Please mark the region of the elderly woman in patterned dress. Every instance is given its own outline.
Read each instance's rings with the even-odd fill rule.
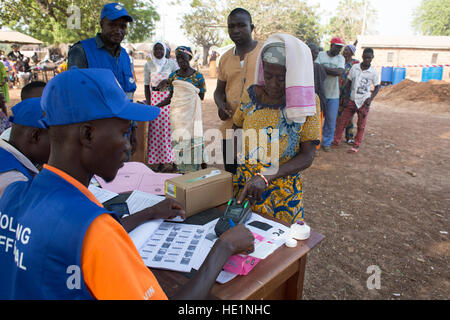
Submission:
[[[233,119],[235,129],[242,128],[244,148],[238,158],[239,167],[233,178],[235,196],[240,203],[247,198],[252,205],[252,210],[278,218],[292,224],[303,219],[302,176],[301,172],[310,167],[314,159],[316,146],[320,143],[320,101],[314,90],[313,68],[310,50],[304,43],[292,36],[280,34],[279,38],[285,41],[273,42],[267,41],[261,50],[259,61],[260,65],[256,78],[257,83],[248,89],[248,94],[244,95]],[[251,143],[252,135],[247,133],[253,129],[254,135],[253,140],[259,142],[255,145]],[[296,117],[294,121],[291,115],[298,111],[302,117]],[[246,136],[250,138],[250,143],[245,146]]]

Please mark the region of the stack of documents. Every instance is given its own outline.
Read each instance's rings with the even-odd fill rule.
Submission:
[[[137,162],[127,162],[118,172],[115,179],[111,182],[107,183],[101,177],[95,176],[95,178],[99,183],[102,188],[117,193],[122,193],[137,190],[157,195],[165,195],[165,190],[164,185],[166,180],[181,175],[179,174],[172,174],[156,173],[146,166],[145,164]]]

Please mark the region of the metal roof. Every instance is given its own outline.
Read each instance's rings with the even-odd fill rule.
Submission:
[[[43,42],[36,39],[32,37],[16,31],[0,31],[0,43],[21,44],[43,44]]]
[[[358,47],[387,48],[401,48],[424,49],[433,49],[450,50],[450,36],[358,36]]]

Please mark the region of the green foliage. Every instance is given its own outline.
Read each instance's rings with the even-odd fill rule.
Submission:
[[[305,1],[291,0],[267,0],[263,1],[257,0],[225,0],[221,2],[209,0],[191,0],[191,6],[193,9],[193,13],[185,15],[183,19],[183,24],[186,29],[186,33],[197,45],[224,45],[232,43],[227,36],[227,18],[230,11],[237,7],[241,7],[249,11],[252,16],[253,24],[255,25],[254,34],[254,39],[264,40],[273,33],[289,33],[296,36],[306,42],[320,42],[323,31],[320,25],[317,11],[317,7],[307,5]],[[176,4],[180,2],[176,0],[172,3]]]
[[[220,32],[220,22],[217,18],[217,16],[213,10],[206,7],[200,6],[202,7],[195,7],[193,11],[189,14],[185,14],[182,19],[182,25],[184,26],[186,35],[196,44],[202,46],[210,46],[218,45],[223,41],[223,36]]]
[[[416,30],[424,35],[437,36],[450,36],[450,1],[436,0],[422,0],[421,5],[415,10],[414,15],[414,19],[412,25]]]
[[[94,36],[100,29],[99,19],[101,10],[104,4],[111,2],[107,0],[39,0],[2,0],[0,4],[0,24],[5,25],[14,30],[22,32],[42,41],[48,44],[71,43]],[[121,2],[134,19],[133,23],[129,24],[129,28],[127,38],[130,42],[138,42],[150,37],[154,29],[154,22],[159,20],[159,16],[153,6],[152,1],[136,0],[123,0]],[[80,9],[80,28],[71,28],[68,22],[75,12],[68,12],[69,8],[72,4]]]
[[[188,38],[197,45],[203,47],[203,65],[206,65],[209,51],[212,46],[218,46],[222,44],[224,38],[224,34],[222,30],[223,24],[223,20],[221,17],[222,13],[217,6],[213,6],[214,2],[209,0],[192,0],[191,4],[192,10],[190,13],[185,14],[182,18],[182,24],[184,28],[184,31]],[[179,1],[175,1],[173,4],[179,3]]]
[[[265,40],[269,36],[274,33],[288,33],[296,36],[306,42],[319,42],[323,32],[320,23],[318,13],[316,12],[318,7],[308,5],[305,1],[293,0],[268,0],[264,1],[256,0],[226,0],[228,9],[225,18],[231,10],[237,7],[241,7],[249,11],[252,16],[253,24],[255,25],[254,36],[255,39]]]
[[[347,43],[353,43],[359,34],[370,34],[371,32],[370,28],[377,19],[377,11],[373,8],[368,0],[340,0],[334,16],[330,20],[328,26],[326,27],[329,37],[338,36],[342,38]]]

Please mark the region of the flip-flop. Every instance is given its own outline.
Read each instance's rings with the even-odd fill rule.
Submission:
[[[357,148],[350,148],[352,149],[348,150],[348,153],[358,153],[359,149]]]

